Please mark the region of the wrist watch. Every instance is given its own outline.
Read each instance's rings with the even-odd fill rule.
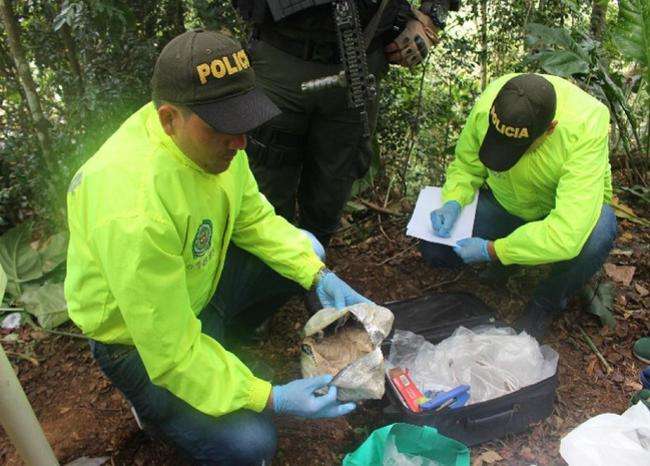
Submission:
[[[421,3],[420,10],[432,19],[433,23],[440,29],[443,30],[446,25],[446,21],[449,11],[458,11],[460,4],[460,0],[436,0],[432,1],[424,1]]]

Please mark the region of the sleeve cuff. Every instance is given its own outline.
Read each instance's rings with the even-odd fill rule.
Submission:
[[[302,268],[298,278],[296,281],[306,290],[310,290],[314,282],[316,276],[321,269],[325,267],[325,265],[314,253],[314,257],[307,260],[305,265]]]
[[[474,197],[475,192],[473,189],[469,194],[457,191],[445,192],[443,190],[442,197],[443,204],[449,201],[455,201],[459,203],[461,207],[465,207],[467,205],[472,201]]]
[[[252,410],[259,413],[265,409],[272,387],[270,383],[261,379],[253,378],[251,381],[250,394],[248,403],[244,407]]]
[[[506,246],[505,238],[501,238],[494,241],[494,249],[496,253],[498,260],[504,265],[510,265],[515,263],[508,257],[506,250],[507,244]]]

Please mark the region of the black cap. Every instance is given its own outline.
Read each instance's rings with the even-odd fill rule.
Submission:
[[[155,101],[166,101],[187,106],[202,119],[218,132],[230,134],[243,134],[259,126],[281,112],[255,84],[255,75],[246,52],[238,41],[226,35],[212,31],[199,29],[186,32],[174,38],[165,46],[157,60],[152,79],[152,96]]]
[[[489,122],[488,130],[479,151],[479,157],[482,163],[488,168],[495,171],[505,171],[514,166],[535,140],[547,130],[555,115],[556,103],[556,95],[552,84],[542,76],[535,74],[522,74],[508,80],[498,93],[492,105],[488,116]]]

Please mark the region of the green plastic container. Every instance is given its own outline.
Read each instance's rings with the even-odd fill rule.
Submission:
[[[397,423],[375,430],[357,450],[345,456],[342,466],[382,466],[384,459],[384,450],[388,437],[393,435],[398,452],[412,455],[416,455],[433,460],[443,466],[470,466],[470,456],[469,449],[462,443],[439,434],[435,428],[427,426],[419,426],[403,423]]]

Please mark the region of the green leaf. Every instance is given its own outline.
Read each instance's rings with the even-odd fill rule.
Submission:
[[[538,60],[541,66],[547,73],[557,75],[563,77],[569,77],[575,74],[587,74],[589,70],[589,64],[583,60],[580,56],[570,51],[548,51],[539,53],[530,58]]]
[[[58,31],[64,24],[69,24],[67,13],[67,9],[63,9],[55,18],[53,23],[53,27],[54,31]]]
[[[581,15],[580,6],[577,0],[561,0],[561,4],[562,3],[566,6],[574,13],[578,15]]]
[[[7,282],[7,277],[5,272],[1,265],[0,266],[0,304],[2,303],[4,296],[6,288]]]
[[[527,34],[528,32],[527,40],[532,44],[536,43],[541,43],[545,45],[556,45],[561,42],[561,38],[555,29],[542,24],[536,23],[529,23],[527,26]]]
[[[578,45],[573,39],[568,31],[562,28],[553,28],[537,23],[530,23],[527,27],[527,31],[529,35],[547,45],[556,45],[568,50],[572,49]]]
[[[553,28],[537,23],[530,23],[527,27],[527,35],[526,40],[529,46],[536,48],[547,48],[551,46],[557,47],[561,50],[572,52],[586,62],[589,63],[589,54],[581,45],[572,38],[568,30],[561,28]],[[591,46],[588,42],[587,48]]]
[[[64,290],[63,283],[47,283],[41,286],[28,286],[25,292],[20,296],[19,301],[22,302],[26,311],[35,316],[40,326],[47,329],[51,329],[65,322],[69,319],[67,311],[67,307],[64,295]]]
[[[7,275],[7,293],[16,298],[21,294],[21,284],[27,282],[41,278],[43,276],[41,255],[30,246],[30,225],[25,223],[11,229],[0,237],[0,264]]]
[[[70,28],[74,27],[76,22],[80,21],[81,16],[83,9],[83,5],[79,2],[73,2],[71,3],[66,0],[64,0],[61,10],[53,20],[53,27],[54,31],[58,31],[66,23]]]
[[[606,325],[613,329],[616,328],[616,321],[612,313],[614,298],[614,284],[609,281],[608,282],[600,283],[596,290],[590,285],[586,285],[583,289],[582,293],[589,303],[589,312],[599,317],[602,325]]]
[[[650,2],[647,0],[620,0],[619,7],[619,16],[617,25],[614,36],[615,41],[619,49],[627,58],[635,60],[644,67],[650,66]]]
[[[380,154],[380,148],[376,137],[371,142],[373,148],[367,147],[362,148],[364,155],[370,157],[370,166],[364,177],[355,181],[352,187],[349,197],[352,198],[357,196],[374,185],[374,179],[381,169]]]
[[[646,227],[650,227],[650,221],[644,218],[637,216],[635,212],[627,206],[615,198],[614,198],[611,205],[617,218],[622,218]]]
[[[637,185],[630,187],[621,187],[622,190],[634,195],[638,197],[638,198],[646,203],[650,204],[650,188]]]
[[[366,206],[356,201],[352,200],[351,200],[346,203],[345,210],[347,212],[359,212],[367,210]]]
[[[40,251],[43,267],[43,273],[49,273],[66,260],[68,236],[66,232],[60,232],[50,237]]]
[[[10,102],[15,105],[20,105],[22,102],[22,97],[19,91],[18,90],[15,90],[8,92],[5,94],[5,98]]]

